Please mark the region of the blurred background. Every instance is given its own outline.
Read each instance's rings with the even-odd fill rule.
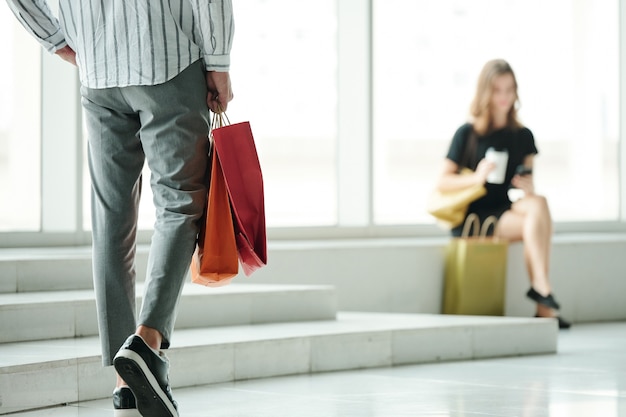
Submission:
[[[548,197],[557,226],[577,224],[593,229],[624,222],[620,212],[620,166],[626,162],[620,155],[620,4],[619,0],[510,0],[504,1],[486,0],[319,0],[313,3],[284,0],[235,0],[236,31],[231,74],[235,96],[228,113],[231,122],[251,121],[265,180],[267,224],[271,231],[289,230],[288,236],[297,238],[313,228],[382,230],[391,227],[419,235],[442,234],[423,208],[455,130],[466,121],[478,74],[485,61],[496,57],[508,60],[518,77],[522,122],[533,131],[539,152],[534,178],[539,192]],[[51,233],[77,236],[90,234],[89,179],[84,155],[86,139],[82,126],[76,70],[45,52],[19,25],[4,2],[0,6],[0,37],[5,40],[4,62],[0,67],[0,242],[7,247],[18,233],[32,243]],[[143,190],[140,228],[150,231],[154,217],[149,186]]]

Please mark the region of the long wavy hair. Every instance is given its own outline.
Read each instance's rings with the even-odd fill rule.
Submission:
[[[517,89],[518,87],[515,75],[509,63],[502,59],[495,59],[487,62],[483,67],[479,76],[475,96],[470,107],[470,114],[472,118],[474,129],[478,135],[484,135],[490,133],[493,129],[493,114],[491,110],[491,100],[493,92],[493,83],[495,78],[505,74],[511,74],[514,80],[515,96],[515,100],[508,114],[507,121],[507,127],[514,128],[523,127],[518,118],[517,111],[520,103]]]

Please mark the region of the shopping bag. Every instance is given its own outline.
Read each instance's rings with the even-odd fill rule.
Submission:
[[[481,184],[477,184],[461,189],[452,191],[442,192],[438,190],[434,190],[431,194],[427,203],[427,212],[437,219],[437,223],[442,227],[447,229],[451,229],[461,224],[465,218],[470,203],[485,195],[487,189]],[[473,172],[469,169],[465,168],[461,171],[461,175],[468,175]]]
[[[266,233],[263,179],[260,165],[249,121],[230,125],[227,117],[218,128],[213,128],[212,133],[217,155],[221,163],[232,209],[238,254],[244,273],[248,276],[258,269],[267,265]]]
[[[487,230],[491,226],[495,227],[496,218],[492,216],[486,220],[480,228],[480,222],[477,215],[470,214],[465,223],[462,236],[451,240],[446,249],[443,309],[443,314],[482,315],[504,315],[504,309],[508,244],[506,240],[495,237],[487,237]],[[471,226],[474,231],[473,236],[467,235]]]
[[[196,248],[192,257],[191,268],[191,282],[208,286],[220,286],[228,284],[238,272],[238,256],[232,215],[227,188],[219,158],[215,155],[215,150],[213,147],[210,152],[211,166],[209,187],[206,211],[201,222]]]

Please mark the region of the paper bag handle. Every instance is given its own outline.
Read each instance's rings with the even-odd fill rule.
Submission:
[[[483,223],[480,232],[480,237],[484,238],[485,237],[486,237],[490,226],[493,225],[494,231],[495,234],[495,229],[498,221],[497,217],[492,215],[492,216],[487,217]]]
[[[481,227],[480,220],[478,215],[474,213],[470,213],[467,217],[465,221],[464,227],[462,233],[462,238],[468,238],[469,236],[470,227],[473,227],[472,232],[472,236],[477,236],[481,238],[486,238],[489,230],[489,227],[493,225],[495,233],[495,229],[498,220],[496,216],[491,216],[487,217]]]
[[[219,112],[214,112],[212,116],[209,131],[209,142],[210,144],[209,155],[211,155],[213,151],[213,142],[214,144],[213,135],[213,130],[219,128],[229,125],[230,121],[227,116],[225,112],[221,111],[221,107],[218,107]]]
[[[225,112],[222,108],[220,104],[218,102],[217,107],[218,112],[213,112],[213,114],[211,126],[216,128],[223,127],[227,125],[231,124],[229,119]]]
[[[467,238],[469,235],[469,228],[473,226],[473,235],[479,235],[480,231],[480,220],[477,214],[471,212],[467,217],[465,221],[464,227],[462,233],[462,238]]]
[[[230,119],[229,121],[228,117],[225,112],[221,112],[217,113],[213,113],[211,124],[211,129],[223,127],[230,124]]]

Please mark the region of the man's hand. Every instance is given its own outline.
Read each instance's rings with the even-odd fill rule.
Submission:
[[[226,111],[228,104],[233,98],[230,77],[228,72],[207,71],[206,74],[206,80],[208,89],[207,102],[209,109],[215,113],[220,113]]]
[[[55,54],[59,56],[62,59],[76,66],[76,54],[74,50],[68,46],[66,44],[66,46],[56,51]]]

